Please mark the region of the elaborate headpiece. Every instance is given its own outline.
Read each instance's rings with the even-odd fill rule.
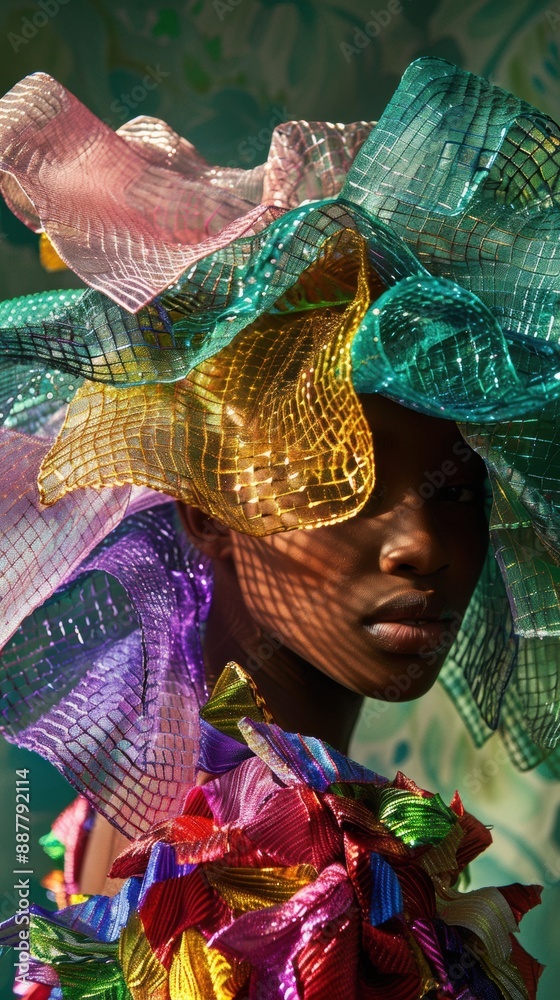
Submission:
[[[560,133],[555,124],[523,101],[438,59],[423,59],[410,66],[378,125],[292,122],[274,130],[268,163],[248,171],[209,167],[191,145],[160,121],[140,117],[114,133],[44,73],[26,78],[0,101],[0,187],[10,207],[92,288],[28,296],[0,305],[2,494],[7,527],[2,538],[6,593],[3,599],[3,723],[6,736],[47,755],[109,815],[137,829],[180,800],[192,769],[186,751],[197,742],[192,703],[203,699],[203,665],[188,653],[190,631],[209,606],[209,566],[189,567],[166,508],[151,516],[155,491],[193,503],[236,529],[258,535],[345,520],[363,507],[375,482],[372,440],[357,394],[380,392],[414,409],[458,421],[464,437],[486,461],[493,492],[490,553],[441,677],[479,744],[498,726],[517,765],[527,768],[552,755],[560,734],[559,706],[560,610],[558,262]]]

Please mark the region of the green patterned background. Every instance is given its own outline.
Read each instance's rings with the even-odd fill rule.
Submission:
[[[409,63],[420,55],[438,55],[485,76],[560,119],[560,0],[333,0],[169,0],[161,4],[131,0],[40,0],[36,3],[2,0],[0,15],[0,91],[6,91],[23,76],[39,69],[53,74],[114,129],[137,114],[158,115],[196,144],[209,161],[251,168],[265,159],[271,130],[277,123],[294,118],[337,121],[376,120]],[[390,776],[400,766],[423,787],[439,790],[448,800],[458,786],[468,807],[493,828],[495,847],[473,866],[473,886],[518,880],[545,884],[544,905],[525,918],[521,942],[548,965],[539,989],[539,1000],[556,1000],[560,994],[560,787],[539,774],[516,774],[495,740],[476,752],[445,694],[438,686],[419,702],[398,706],[366,704],[353,746],[353,756]],[[29,766],[32,792],[33,867],[37,878],[51,867],[36,843],[53,816],[72,797],[61,778],[38,758],[0,742],[0,917],[8,916],[17,902],[11,888],[15,834],[13,826],[16,768]],[[0,298],[6,298],[40,289],[78,284],[71,274],[45,275],[37,261],[37,240],[2,205],[0,212]],[[0,994],[8,997],[12,958],[6,955],[0,962]],[[380,29],[372,39],[362,31],[375,13]],[[35,881],[34,898],[42,901],[43,891]],[[156,86],[146,87],[143,81],[148,73]]]

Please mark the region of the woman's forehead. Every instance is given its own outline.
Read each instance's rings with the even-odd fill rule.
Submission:
[[[359,397],[363,410],[372,432],[379,441],[396,443],[403,435],[413,437],[446,437],[450,439],[460,438],[460,433],[454,421],[422,413],[405,406],[401,403],[388,397],[377,394],[361,394]]]
[[[444,466],[449,475],[452,465],[456,473],[460,467],[470,478],[483,479],[486,475],[486,468],[480,456],[467,444],[454,421],[446,420],[411,409],[390,398],[377,394],[362,394],[359,398],[372,433],[376,477],[386,478],[389,473],[393,474],[398,470],[405,475],[414,476],[419,471],[433,471]]]

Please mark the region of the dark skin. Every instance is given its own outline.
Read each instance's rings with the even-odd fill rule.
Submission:
[[[214,590],[204,644],[204,657],[209,691],[227,662],[232,659],[250,671],[276,722],[286,730],[319,737],[345,754],[365,695],[388,700],[417,698],[432,686],[448,652],[481,571],[489,540],[483,504],[484,463],[465,444],[454,423],[413,412],[379,395],[362,396],[361,400],[373,434],[377,484],[365,508],[357,515],[338,524],[256,538],[235,532],[197,509],[180,503],[181,520],[193,544],[213,560]],[[88,846],[81,877],[82,892],[115,894],[123,883],[103,877],[112,859],[126,846],[127,840],[98,815]],[[407,639],[407,626],[392,622],[379,636],[364,627],[371,617],[385,619],[380,607],[409,600],[426,601],[424,614],[439,620],[431,626],[442,635]],[[398,649],[402,631],[411,650]],[[404,606],[399,618],[406,620],[415,612]],[[397,640],[384,634],[398,630]],[[199,784],[210,777],[199,773]]]
[[[367,505],[358,515],[338,524],[257,538],[237,533],[192,507],[181,505],[182,522],[193,543],[213,560],[215,584],[204,650],[209,689],[228,660],[235,660],[251,672],[273,716],[281,728],[319,737],[346,753],[364,696],[395,700],[394,691],[400,691],[399,700],[418,697],[432,686],[447,654],[482,569],[489,538],[483,506],[484,464],[465,444],[454,423],[413,412],[377,394],[361,400],[373,434],[377,484]],[[412,642],[413,650],[401,651],[364,628],[364,623],[387,602],[426,599],[429,615],[445,622],[440,643],[431,635]]]

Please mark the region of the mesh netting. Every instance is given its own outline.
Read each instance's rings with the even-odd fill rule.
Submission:
[[[0,666],[0,690],[4,736],[47,758],[103,813],[131,837],[163,817],[180,812],[185,795],[193,783],[198,744],[198,708],[207,700],[199,632],[208,610],[211,580],[207,563],[193,554],[177,529],[173,505],[159,506],[128,517],[85,559],[70,579],[28,617],[4,648]]]
[[[559,733],[558,640],[560,633],[560,450],[557,431],[560,390],[558,263],[560,132],[555,124],[518,99],[438,59],[413,63],[377,126],[292,123],[275,131],[268,163],[252,171],[214,170],[164,124],[142,118],[114,135],[56,83],[40,74],[23,81],[0,102],[0,163],[4,195],[26,223],[47,233],[58,253],[93,289],[29,296],[0,306],[0,398],[7,456],[17,438],[29,472],[21,485],[7,468],[2,493],[29,504],[39,466],[43,501],[75,517],[80,496],[86,509],[107,490],[148,487],[195,504],[237,530],[257,535],[343,521],[360,511],[374,484],[373,442],[356,394],[380,392],[415,410],[458,421],[464,436],[486,461],[493,493],[490,527],[492,550],[441,677],[478,744],[499,727],[517,766],[529,767],[546,758],[554,771]],[[129,788],[144,773],[147,809],[156,781],[179,782],[161,733],[162,708],[154,689],[162,656],[174,690],[181,669],[155,642],[152,658],[138,598],[130,631],[116,637],[93,664],[99,691],[125,650],[135,723],[115,723],[115,780],[101,749],[100,777],[84,782],[58,745],[51,755],[115,817],[118,782]],[[115,552],[108,585],[91,563],[87,587],[77,557],[68,558],[52,587],[33,587],[33,558],[25,566],[26,619],[4,654],[5,678],[17,677],[28,641],[32,650],[39,621],[62,620],[58,604],[38,605],[62,584],[86,608],[102,593],[108,608],[131,601],[117,529],[129,501],[121,499],[114,523],[92,535],[88,551],[108,533]],[[49,667],[41,660],[35,694],[7,680],[5,726],[37,726]],[[67,706],[89,669],[79,655],[59,690],[57,705]],[[32,504],[38,566],[50,522],[35,493]],[[131,180],[119,214],[108,213],[118,170]],[[52,641],[51,670],[66,670],[67,655]],[[18,580],[16,549],[5,546],[6,568]],[[39,439],[60,430],[56,443]],[[6,524],[17,507],[7,502]]]

